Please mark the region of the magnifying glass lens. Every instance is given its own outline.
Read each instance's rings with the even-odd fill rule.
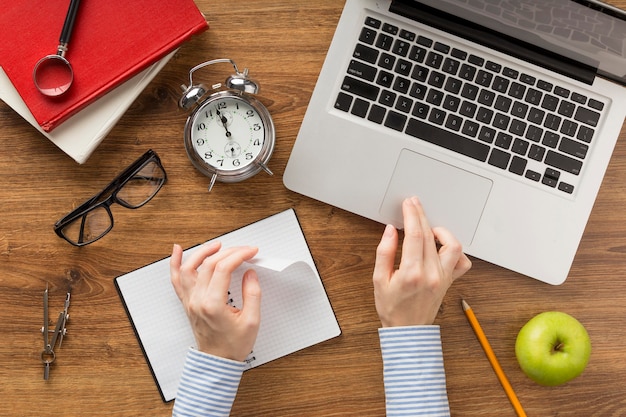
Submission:
[[[36,86],[42,94],[53,97],[58,96],[66,92],[70,87],[73,81],[73,71],[68,61],[64,58],[58,55],[51,55],[41,59],[36,66],[33,74],[34,80]]]

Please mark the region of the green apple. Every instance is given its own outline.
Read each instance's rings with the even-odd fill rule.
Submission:
[[[519,332],[516,340],[515,349],[516,356],[521,368],[528,377],[542,385],[553,386],[562,384],[580,375],[584,370],[589,360],[591,352],[591,344],[589,336],[583,325],[572,316],[562,312],[551,311],[538,314],[526,323]]]

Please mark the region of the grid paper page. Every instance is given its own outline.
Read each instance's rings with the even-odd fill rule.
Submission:
[[[303,235],[294,211],[290,209],[214,239],[222,242],[222,247],[250,245],[259,247],[259,254],[248,264],[243,265],[233,274],[230,289],[233,306],[241,307],[241,279],[244,271],[253,267],[257,272],[262,291],[261,322],[258,336],[253,351],[246,360],[249,369],[339,335],[340,329]],[[185,312],[170,283],[169,257],[116,278],[115,282],[145,354],[164,401],[169,401],[175,398],[179,380],[188,348],[196,344]],[[198,247],[185,250],[184,258]]]

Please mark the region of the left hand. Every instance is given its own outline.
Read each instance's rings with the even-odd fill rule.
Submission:
[[[242,362],[252,350],[257,336],[260,323],[261,291],[256,272],[251,269],[245,272],[242,282],[243,305],[241,309],[228,305],[228,293],[232,273],[245,261],[254,257],[259,249],[254,247],[239,247],[220,250],[220,243],[211,243],[203,245],[192,253],[182,265],[182,248],[178,245],[174,245],[170,262],[171,281],[187,313],[199,350],[217,356]]]

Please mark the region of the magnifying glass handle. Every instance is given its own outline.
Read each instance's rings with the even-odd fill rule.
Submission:
[[[80,0],[71,0],[69,7],[62,30],[59,41],[60,42],[58,55],[64,56],[65,52],[67,49],[67,45],[70,39],[76,18],[80,2]]]

